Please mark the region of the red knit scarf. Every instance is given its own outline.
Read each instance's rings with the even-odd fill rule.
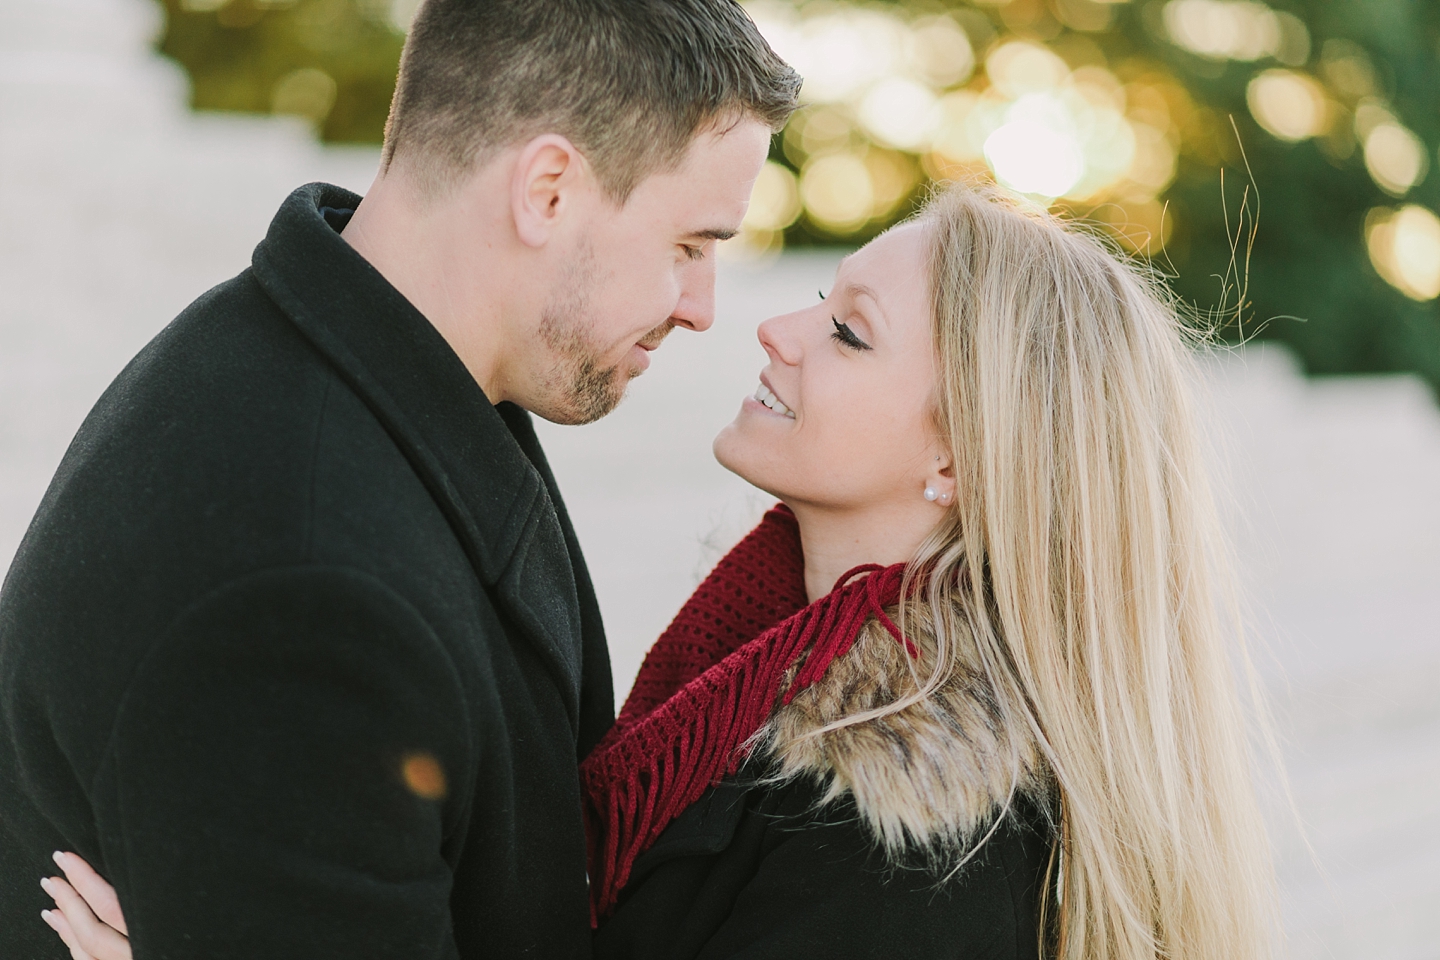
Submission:
[[[822,676],[831,661],[849,651],[866,619],[875,615],[914,657],[917,652],[881,608],[898,601],[904,565],[856,567],[841,577],[832,593],[806,606],[801,548],[795,516],[782,505],[770,510],[755,529],[720,561],[650,650],[614,727],[581,764],[587,833],[593,919],[597,922],[612,910],[636,859],[687,806],[744,762],[744,743],[761,728],[779,699],[784,703]],[[780,687],[788,667],[810,650],[792,685],[781,696]]]

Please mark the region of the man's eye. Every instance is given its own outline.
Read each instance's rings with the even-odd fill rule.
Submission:
[[[856,336],[849,326],[832,316],[832,321],[836,331],[831,335],[833,339],[850,348],[860,351],[872,350],[871,346]]]
[[[687,245],[681,245],[687,259],[694,261],[702,260],[705,255],[703,247],[698,247]]]

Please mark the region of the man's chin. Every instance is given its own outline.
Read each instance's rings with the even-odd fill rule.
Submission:
[[[612,369],[610,377],[603,387],[597,382],[572,384],[559,394],[539,398],[527,407],[530,412],[551,422],[561,425],[582,425],[595,422],[612,412],[623,401],[629,381],[639,373],[623,375],[621,369]]]

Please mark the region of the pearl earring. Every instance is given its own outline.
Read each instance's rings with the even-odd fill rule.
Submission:
[[[936,501],[939,495],[937,491],[932,487],[927,486],[924,492],[924,496],[927,501]]]
[[[951,496],[947,493],[940,495],[939,500],[940,504],[947,504]]]

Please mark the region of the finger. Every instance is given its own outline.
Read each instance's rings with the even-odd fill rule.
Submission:
[[[63,878],[54,877],[42,880],[42,887],[56,901],[64,920],[69,926],[80,948],[94,960],[131,960],[129,941],[121,934],[98,920],[85,902]]]
[[[81,948],[75,935],[63,915],[57,910],[52,911],[42,911],[41,916],[44,921],[55,930],[70,951],[72,960],[96,960]]]
[[[73,888],[86,902],[98,919],[123,934],[128,932],[115,889],[107,882],[81,857],[73,853],[55,852],[54,858]]]

